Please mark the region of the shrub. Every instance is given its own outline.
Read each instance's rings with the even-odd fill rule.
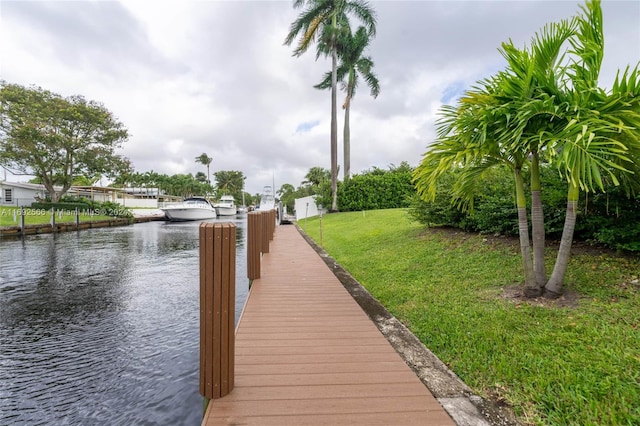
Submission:
[[[411,182],[412,168],[405,163],[398,167],[390,167],[389,171],[376,168],[353,176],[345,181],[339,183],[338,190],[339,207],[341,211],[354,211],[408,207],[411,203],[411,198],[415,193],[415,188]]]
[[[513,181],[508,170],[492,169],[483,176],[482,185],[478,185],[474,196],[473,209],[468,212],[459,211],[452,203],[452,190],[456,177],[456,171],[452,171],[442,177],[438,183],[438,191],[433,202],[426,203],[416,195],[411,201],[410,217],[428,226],[436,225],[453,226],[467,231],[508,235],[518,235],[517,212],[515,205]],[[610,185],[605,193],[581,194],[578,209],[578,216],[575,232],[575,239],[602,244],[610,248],[634,251],[640,251],[640,222],[637,215],[640,210],[640,198],[627,196],[623,189]],[[543,205],[546,235],[551,238],[559,238],[562,232],[566,210],[567,185],[554,169],[545,166],[541,171]],[[527,205],[530,206],[530,194],[527,192]]]

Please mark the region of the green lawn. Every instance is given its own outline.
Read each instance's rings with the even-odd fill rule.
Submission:
[[[572,256],[566,280],[567,291],[575,297],[574,301],[563,298],[558,301],[525,301],[505,296],[504,288],[512,288],[523,281],[518,245],[507,240],[425,227],[410,220],[404,210],[381,210],[323,215],[322,220],[322,246],[466,383],[480,395],[507,402],[524,423],[552,425],[625,425],[640,424],[640,285],[638,281],[640,258],[619,256],[593,250]],[[299,225],[316,241],[320,243],[320,220],[314,218],[299,221]],[[548,263],[551,267],[555,252],[550,249]]]
[[[49,210],[25,208],[25,224],[30,225],[51,223],[51,213]],[[20,209],[17,207],[0,207],[0,226],[20,226]],[[75,211],[64,210],[61,216],[56,212],[56,223],[75,223]],[[103,215],[92,215],[81,212],[80,221],[84,222],[113,219],[111,217]]]

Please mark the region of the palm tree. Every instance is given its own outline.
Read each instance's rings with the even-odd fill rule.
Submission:
[[[374,36],[376,20],[375,13],[366,0],[294,0],[293,5],[295,9],[306,7],[290,26],[290,30],[285,40],[285,45],[290,45],[300,35],[298,44],[294,51],[294,56],[300,56],[306,52],[311,44],[318,39],[323,40],[329,48],[332,61],[331,110],[331,175],[332,211],[337,211],[337,176],[338,172],[337,155],[337,47],[338,32],[341,30],[338,21],[343,27],[347,19],[341,19],[353,13],[365,26],[370,36]],[[324,53],[320,48],[318,55]]]
[[[480,83],[461,98],[458,107],[443,107],[437,141],[425,155],[414,176],[419,193],[426,199],[434,198],[437,179],[454,166],[463,170],[454,188],[454,195],[463,207],[472,203],[473,188],[486,168],[498,164],[507,164],[514,171],[521,247],[525,272],[525,286],[527,296],[539,296],[544,286],[547,296],[556,296],[561,293],[576,221],[576,208],[580,190],[604,189],[602,175],[608,176],[614,184],[623,181],[631,191],[638,182],[638,175],[631,179],[631,172],[638,172],[638,165],[640,114],[638,68],[619,77],[611,93],[607,94],[596,87],[603,47],[602,20],[599,1],[588,1],[582,17],[546,26],[532,41],[531,50],[518,50],[510,43],[503,44],[502,52],[508,63],[507,69],[496,76]],[[565,226],[553,273],[547,283],[544,265],[544,233],[540,192],[539,163],[544,160],[555,163],[568,181],[568,199]],[[533,237],[535,273],[531,263],[522,171],[528,167],[531,177]],[[567,41],[571,42],[570,64],[562,67],[562,46]]]
[[[197,157],[196,156],[195,161],[201,164],[206,165],[207,169],[207,183],[210,184],[210,169],[209,169],[211,161],[214,160],[205,153],[203,153]]]
[[[301,182],[303,186],[304,185],[308,185],[315,189],[316,189],[324,182],[330,179],[330,171],[327,170],[321,167],[317,167],[312,167],[309,171],[304,177],[305,180]]]
[[[567,207],[561,242],[551,276],[545,286],[545,294],[550,297],[558,297],[562,292],[564,279],[569,259],[577,215],[577,206],[580,190],[591,191],[598,189],[604,191],[603,175],[608,176],[614,184],[624,183],[629,191],[633,191],[640,181],[638,162],[640,147],[640,79],[638,65],[631,71],[618,76],[612,90],[608,93],[598,87],[598,82],[604,50],[604,38],[602,12],[599,0],[591,0],[582,8],[583,14],[578,17],[578,31],[575,38],[570,40],[573,54],[577,58],[567,67],[570,83],[567,98],[569,123],[555,141],[550,154],[557,154],[555,160],[568,182]]]
[[[562,44],[573,34],[573,24],[567,20],[547,26],[532,42],[531,50],[519,50],[510,43],[503,43],[501,52],[508,62],[507,69],[493,77],[479,82],[461,98],[457,107],[443,106],[438,124],[438,140],[425,155],[424,161],[416,170],[414,176],[419,191],[425,199],[433,199],[438,178],[455,166],[463,170],[454,188],[454,195],[461,208],[472,208],[474,189],[479,183],[485,170],[498,165],[507,167],[513,172],[521,252],[525,277],[525,293],[530,297],[539,296],[546,281],[544,258],[544,225],[541,205],[538,163],[538,147],[534,146],[539,129],[531,124],[540,121],[539,116],[553,108],[545,103],[546,97],[541,95],[539,87],[544,78],[555,75]],[[527,169],[531,170],[532,212],[534,258],[532,262],[523,172]]]
[[[218,196],[225,195],[233,195],[238,202],[241,198],[244,184],[246,178],[241,171],[219,171],[214,174],[218,191]]]
[[[350,175],[350,122],[349,117],[351,101],[355,95],[358,83],[359,76],[362,77],[371,91],[371,95],[375,98],[379,95],[380,89],[378,78],[373,71],[374,64],[370,56],[363,56],[364,51],[369,44],[371,38],[364,27],[360,26],[354,35],[350,31],[346,31],[339,43],[338,55],[340,59],[340,63],[337,68],[337,80],[341,82],[346,93],[346,97],[343,107],[345,114],[343,134],[344,164],[344,179],[348,179]],[[320,89],[327,89],[331,87],[332,73],[327,72],[322,82],[313,87]],[[343,80],[347,78],[346,84]]]

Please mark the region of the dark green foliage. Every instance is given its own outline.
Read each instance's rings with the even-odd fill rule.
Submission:
[[[413,197],[410,211],[410,215],[419,222],[429,225],[441,225],[457,227],[466,231],[475,232],[495,233],[509,235],[518,235],[517,214],[515,203],[515,192],[513,188],[513,180],[507,170],[497,168],[487,170],[484,175],[483,185],[479,185],[473,201],[473,209],[468,212],[463,212],[455,206],[452,196],[452,189],[457,177],[457,171],[453,171],[442,176],[438,181],[438,187],[435,200],[430,203],[423,202],[417,195]]]
[[[354,211],[408,207],[415,192],[415,188],[411,182],[411,168],[404,164],[397,168],[391,167],[388,171],[376,168],[354,176],[339,184],[338,193],[340,211]]]
[[[456,227],[466,231],[517,236],[518,232],[513,183],[508,171],[494,169],[483,175],[483,185],[479,186],[474,196],[474,209],[466,213],[459,210],[452,202],[452,188],[455,181],[455,171],[446,174],[438,182],[438,189],[435,200],[429,203],[424,202],[417,196],[412,197],[409,213],[413,219],[428,226],[439,225]],[[597,193],[581,194],[575,233],[577,239],[602,244],[611,248],[640,252],[640,198],[628,197],[622,187],[606,187],[607,193]],[[562,232],[566,210],[567,185],[553,168],[543,167],[540,172],[543,185],[542,199],[544,208],[545,231],[548,238],[559,238]]]
[[[454,181],[454,172],[442,176],[437,183],[438,187],[435,198],[433,202],[424,202],[417,193],[412,196],[409,212],[410,216],[417,221],[428,226],[438,225],[453,226],[463,229],[468,229],[467,222],[471,217],[452,205],[451,191]]]
[[[95,214],[114,217],[127,218],[133,218],[133,215],[130,210],[117,203],[108,201],[102,202],[93,201],[89,199],[81,197],[64,196],[60,202],[38,202],[30,204],[32,209],[40,209],[49,210],[53,208],[60,210],[72,211],[78,208],[81,213],[92,212]]]
[[[81,210],[86,210],[90,208],[89,204],[84,203],[68,202],[58,202],[54,203],[48,202],[35,202],[31,204],[30,208],[34,209],[38,209],[49,210],[53,207],[57,210],[75,210],[77,206],[77,208]]]
[[[617,187],[607,191],[607,193],[600,193],[592,194],[581,203],[584,207],[580,210],[583,215],[579,220],[580,227],[577,231],[578,235],[582,238],[604,244],[612,248],[633,251],[640,251],[640,197],[627,197],[621,188]]]

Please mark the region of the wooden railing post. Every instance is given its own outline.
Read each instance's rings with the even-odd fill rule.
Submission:
[[[207,399],[218,399],[228,394],[234,388],[235,320],[235,296],[236,226],[232,223],[202,223],[199,228],[200,246],[200,393]]]
[[[248,228],[247,235],[247,277],[251,280],[259,279],[261,275],[261,262],[262,234],[262,223],[261,214],[258,212],[252,212],[247,214]]]
[[[270,223],[271,215],[269,211],[260,212],[261,219],[262,233],[262,240],[261,253],[269,253],[269,242],[271,238],[270,236],[271,230]]]
[[[270,215],[270,240],[273,240],[275,233],[276,224],[277,216],[276,210],[271,210]]]

